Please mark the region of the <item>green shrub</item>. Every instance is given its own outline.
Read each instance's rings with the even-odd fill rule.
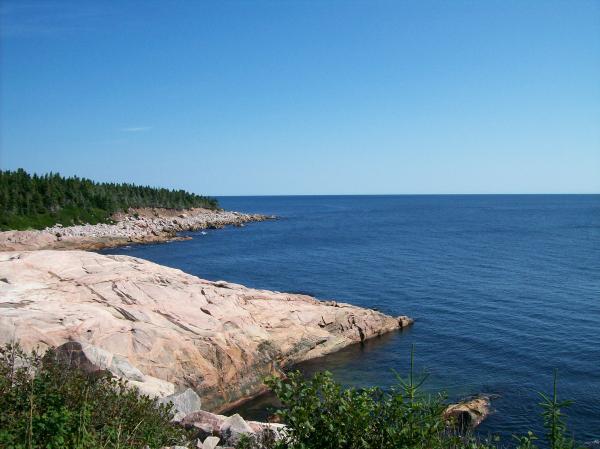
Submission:
[[[275,413],[288,427],[283,440],[270,443],[267,447],[281,449],[450,449],[494,449],[502,447],[496,437],[493,441],[479,439],[470,432],[461,433],[456,423],[446,421],[442,415],[448,404],[443,395],[431,396],[420,390],[426,376],[414,378],[411,352],[411,366],[408,378],[404,379],[398,376],[398,385],[387,392],[377,388],[356,389],[352,388],[345,389],[334,381],[330,373],[319,373],[310,379],[305,379],[300,372],[291,372],[285,380],[272,376],[265,381],[281,402],[282,408]],[[550,449],[575,449],[575,441],[567,436],[567,430],[561,408],[568,406],[570,402],[557,400],[555,378],[553,394],[550,398],[542,394],[542,415],[547,434],[542,447]],[[537,436],[529,432],[526,436],[515,437],[517,449],[536,449]],[[257,443],[245,438],[239,446],[244,449],[260,447]]]
[[[105,372],[87,373],[61,362],[50,349],[43,355],[24,353],[18,346],[8,345],[0,349],[0,449],[140,449],[147,445],[153,448],[186,443],[190,439],[185,431],[170,422],[173,415],[170,405],[161,405]],[[443,395],[430,396],[421,390],[425,377],[414,378],[411,353],[411,368],[407,379],[398,376],[398,385],[387,392],[375,387],[366,389],[344,388],[334,381],[330,373],[320,373],[306,380],[300,372],[293,372],[284,380],[272,377],[266,381],[283,405],[277,413],[287,427],[284,437],[277,442],[270,433],[262,435],[258,441],[247,437],[240,440],[237,448],[299,449],[498,449],[500,443],[477,439],[471,434],[458,432],[455,425],[445,420],[442,414],[447,405]],[[558,401],[555,372],[552,396],[542,395],[542,414],[546,434],[543,440],[531,432],[516,438],[516,449],[575,449],[576,445],[568,433],[562,409],[570,405],[570,401]]]
[[[18,346],[8,345],[0,349],[0,442],[0,447],[8,449],[89,449],[112,448],[126,449],[141,448],[147,444],[153,448],[184,442],[188,438],[183,430],[170,423],[172,416],[171,405],[160,405],[153,399],[139,394],[137,390],[126,386],[124,382],[115,379],[107,372],[89,374],[58,361],[53,351],[49,350],[42,356],[35,353],[25,354]]]
[[[473,441],[470,436],[461,435],[450,426],[443,417],[445,406],[444,397],[440,395],[432,396],[424,394],[419,388],[423,378],[416,383],[411,374],[407,380],[399,379],[399,385],[388,392],[376,387],[363,389],[343,388],[334,381],[330,372],[318,373],[311,379],[305,380],[300,372],[292,372],[285,381],[274,377],[267,379],[267,384],[275,393],[283,406],[277,413],[282,422],[287,423],[288,429],[286,437],[278,443],[280,448],[299,449],[372,449],[404,448],[425,449],[462,447]]]

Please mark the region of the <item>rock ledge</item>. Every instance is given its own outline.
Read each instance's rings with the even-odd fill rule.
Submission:
[[[409,317],[390,317],[379,312],[333,301],[323,302],[309,296],[252,289],[236,284],[203,280],[180,271],[128,256],[107,256],[89,252],[40,250],[0,253],[0,344],[16,340],[27,350],[34,348],[59,347],[70,357],[78,357],[92,369],[106,369],[127,380],[145,393],[162,397],[192,389],[201,397],[203,410],[222,411],[235,403],[253,397],[265,389],[262,380],[266,375],[281,373],[282,368],[301,361],[325,355],[348,345],[411,325],[412,321]]]

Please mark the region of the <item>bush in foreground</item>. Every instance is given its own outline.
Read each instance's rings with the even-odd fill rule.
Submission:
[[[50,349],[42,357],[34,353],[26,355],[18,346],[8,345],[0,349],[0,449],[141,449],[147,445],[152,448],[189,443],[189,435],[181,428],[169,422],[173,416],[170,405],[162,405],[104,372],[90,374],[61,362]],[[346,389],[334,381],[330,373],[320,373],[307,380],[298,372],[293,372],[284,380],[273,377],[266,381],[282,403],[282,407],[277,413],[287,428],[279,442],[266,432],[257,440],[242,438],[237,445],[238,449],[262,448],[271,449],[494,449],[501,447],[499,441],[485,441],[463,432],[445,418],[443,413],[447,406],[443,395],[430,396],[420,389],[425,379],[413,377],[412,368],[407,379],[400,378],[397,386],[388,392],[378,388]],[[571,402],[557,400],[556,377],[551,396],[542,395],[542,414],[546,435],[540,439],[532,433],[515,438],[514,445],[519,449],[575,449],[574,439],[569,438],[562,410]]]
[[[0,349],[0,447],[8,449],[98,449],[103,448],[138,449],[147,444],[153,448],[180,443],[186,441],[186,433],[169,422],[172,417],[171,406],[162,405],[111,377],[109,373],[87,373],[59,362],[51,349],[42,357],[36,354],[26,354],[16,346],[9,345]]]
[[[398,376],[398,385],[387,392],[377,387],[364,389],[344,388],[334,381],[330,373],[320,373],[307,381],[299,372],[291,373],[285,381],[274,377],[267,379],[267,385],[275,392],[283,407],[276,413],[289,427],[283,439],[269,446],[281,449],[460,449],[495,449],[502,447],[499,441],[481,440],[468,431],[462,432],[458,423],[449,421],[443,416],[447,405],[444,395],[428,395],[420,389],[426,377],[414,378],[411,354],[411,369],[407,380]],[[542,414],[546,435],[540,439],[531,432],[524,436],[515,436],[511,445],[521,449],[545,448],[552,449],[575,449],[575,442],[568,434],[562,409],[571,403],[557,399],[556,372],[553,394],[548,396],[542,394]],[[253,442],[247,439],[241,443],[241,447],[253,447]]]
[[[376,387],[363,389],[343,388],[334,381],[330,373],[320,373],[306,381],[299,372],[290,373],[286,381],[271,377],[267,383],[284,406],[276,415],[290,427],[287,435],[279,444],[279,448],[300,449],[362,449],[421,448],[426,449],[472,447],[485,447],[469,436],[461,435],[443,416],[446,406],[443,395],[424,395],[419,388],[422,380],[416,381],[411,377],[406,380],[400,379],[399,385],[388,392]]]

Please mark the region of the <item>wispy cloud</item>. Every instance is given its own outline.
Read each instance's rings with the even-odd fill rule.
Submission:
[[[150,130],[152,128],[148,126],[135,126],[133,127],[126,127],[121,129],[122,131],[127,132],[141,132]]]
[[[95,145],[120,145],[125,144],[129,142],[129,140],[125,138],[120,138],[122,139],[114,139],[102,140],[94,141],[90,142],[90,144]]]

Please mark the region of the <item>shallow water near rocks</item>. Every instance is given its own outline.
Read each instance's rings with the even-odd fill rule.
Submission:
[[[276,214],[280,220],[187,234],[194,239],[166,244],[141,245],[102,251],[145,258],[211,280],[221,279],[257,288],[306,293],[322,299],[332,299],[377,309],[393,315],[407,314],[417,319],[413,328],[345,349],[338,353],[301,365],[304,371],[331,370],[337,379],[347,385],[388,387],[395,382],[394,370],[406,374],[411,344],[415,344],[417,370],[429,372],[427,387],[430,391],[446,390],[452,400],[479,392],[500,395],[493,403],[494,413],[480,428],[480,434],[524,432],[530,428],[541,433],[537,391],[550,392],[554,367],[559,369],[559,396],[575,400],[575,405],[568,410],[568,424],[579,440],[600,439],[600,195],[477,195],[469,196],[360,196],[220,197],[221,207],[242,212]],[[269,401],[268,396],[243,405],[241,413],[260,417]]]

